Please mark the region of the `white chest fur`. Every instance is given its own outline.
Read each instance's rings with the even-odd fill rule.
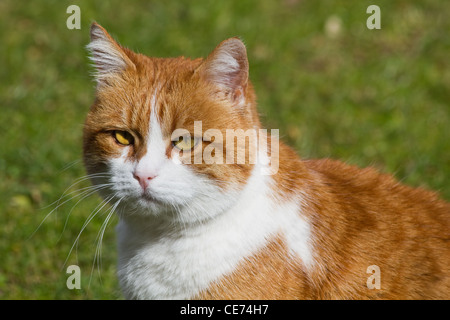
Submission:
[[[118,274],[121,286],[126,298],[139,299],[186,299],[196,295],[202,290],[207,288],[212,282],[233,271],[242,259],[250,256],[265,246],[270,238],[276,234],[282,233],[292,254],[308,268],[312,263],[312,256],[309,224],[300,214],[300,199],[294,199],[281,205],[271,196],[270,177],[266,176],[252,177],[234,205],[224,213],[202,224],[186,227],[176,227],[153,222],[149,223],[137,218],[133,220],[121,220],[118,226],[119,257]]]

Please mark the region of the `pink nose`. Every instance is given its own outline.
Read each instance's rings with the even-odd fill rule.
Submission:
[[[139,183],[144,190],[148,187],[149,183],[156,175],[151,175],[153,174],[135,172],[134,174],[133,172],[133,176]]]

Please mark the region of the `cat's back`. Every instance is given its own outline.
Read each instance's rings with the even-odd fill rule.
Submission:
[[[325,190],[338,198],[341,205],[350,205],[353,203],[372,210],[383,209],[379,214],[398,211],[398,214],[410,213],[416,216],[423,216],[434,217],[434,220],[444,227],[450,232],[450,204],[441,199],[438,193],[420,188],[414,188],[399,182],[391,175],[381,173],[372,167],[362,168],[339,161],[328,159],[321,159],[319,160],[304,160],[303,163],[310,171],[315,173],[319,184]]]

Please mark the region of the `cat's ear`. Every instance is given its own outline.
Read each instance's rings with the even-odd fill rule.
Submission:
[[[94,63],[96,69],[95,78],[98,84],[107,83],[109,79],[117,78],[117,76],[123,73],[128,68],[136,69],[134,64],[127,55],[123,48],[111,37],[105,29],[95,22],[91,25],[90,34],[90,42],[87,46],[87,48],[90,52],[90,58]]]
[[[245,93],[247,88],[249,69],[246,48],[242,41],[237,38],[231,38],[220,43],[200,66],[198,71],[203,78],[217,86],[226,92],[229,97],[238,103],[245,101]]]

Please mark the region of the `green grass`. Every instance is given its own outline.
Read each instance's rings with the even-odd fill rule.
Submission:
[[[395,176],[407,184],[438,190],[446,200],[450,200],[450,71],[448,67],[450,50],[450,2],[434,0],[375,1],[381,8],[381,30],[368,30],[366,9],[373,1],[178,1],[133,1],[130,5],[122,1],[24,1],[2,0],[0,4],[0,131],[2,135],[0,151],[0,299],[121,299],[115,274],[116,256],[114,225],[118,220],[111,221],[103,240],[101,278],[96,265],[92,273],[97,234],[106,215],[93,219],[81,235],[79,244],[64,263],[85,220],[101,201],[95,194],[77,204],[78,197],[64,204],[46,220],[34,235],[29,237],[51,210],[66,188],[85,173],[81,161],[81,134],[84,118],[93,99],[93,84],[84,46],[88,43],[90,22],[96,20],[124,45],[145,54],[156,56],[205,56],[221,41],[232,36],[241,36],[248,48],[252,80],[256,89],[263,122],[270,128],[279,128],[284,140],[296,148],[303,158],[331,157],[362,166],[372,165]],[[81,290],[67,290],[65,267],[75,263],[81,267]],[[81,30],[68,30],[66,8],[75,2],[81,9]],[[339,27],[335,33],[326,28],[333,20]]]

